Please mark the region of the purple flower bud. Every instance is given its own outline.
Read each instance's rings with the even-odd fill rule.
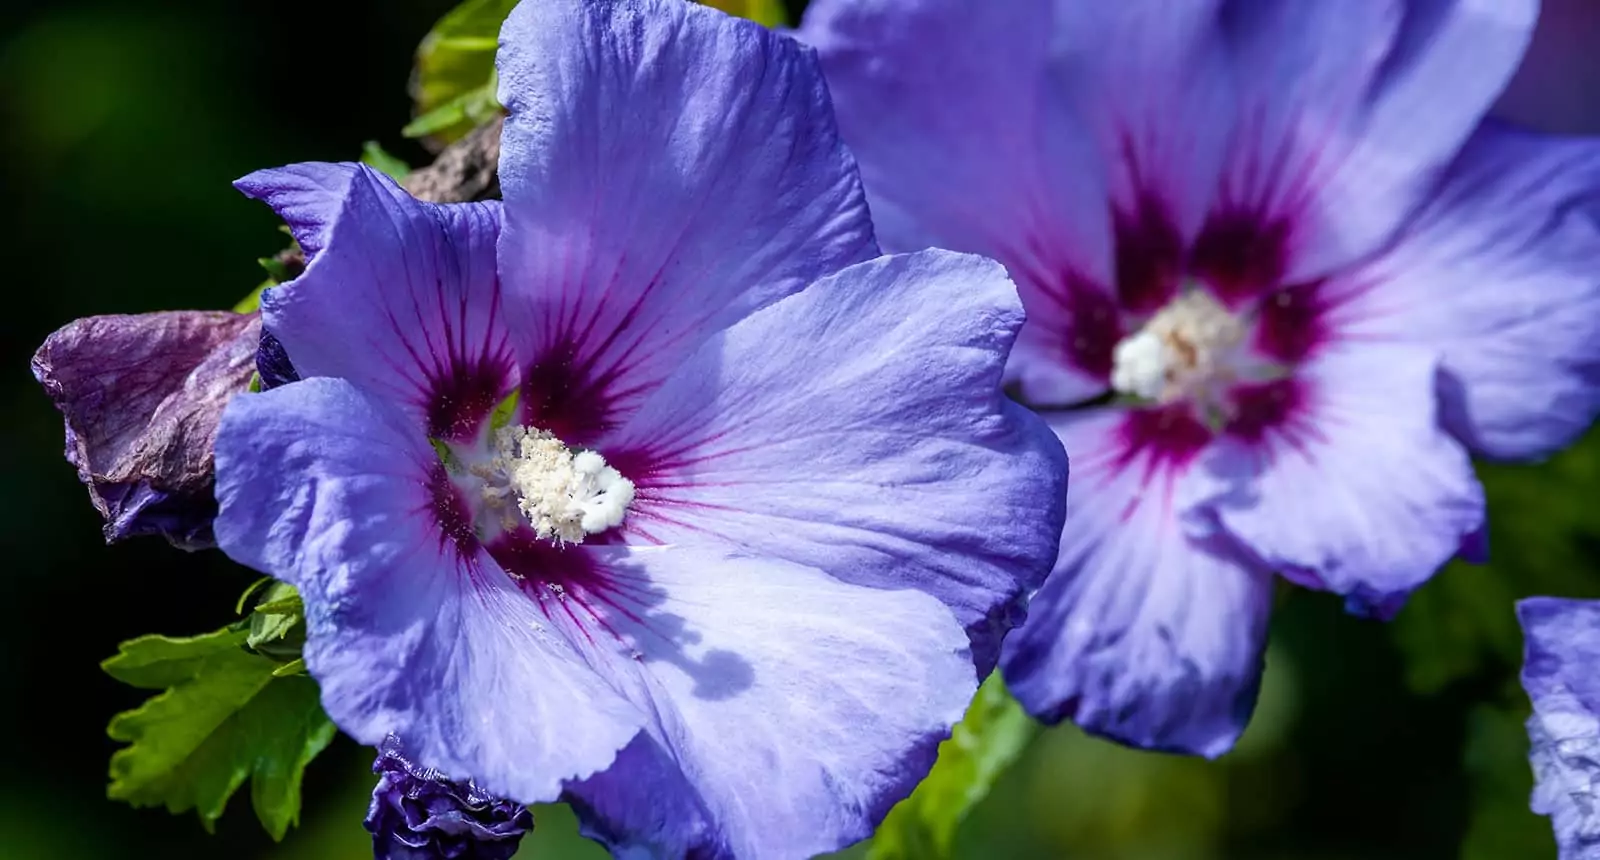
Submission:
[[[513,856],[523,836],[534,827],[533,817],[525,806],[484,793],[469,780],[456,782],[434,769],[420,767],[404,756],[400,740],[392,733],[384,742],[372,769],[379,777],[364,825],[373,835],[374,860],[507,860]]]
[[[260,389],[266,391],[292,382],[299,381],[300,375],[290,360],[285,349],[279,340],[264,328],[261,332],[255,362],[260,379]]]
[[[111,315],[79,319],[50,335],[32,359],[32,370],[66,420],[66,457],[88,489],[92,503],[107,521],[103,531],[108,542],[146,534],[159,534],[179,548],[191,550],[214,546],[212,522],[218,510],[213,491],[213,445],[222,408],[230,396],[248,388],[261,329],[258,315],[216,311],[175,311],[132,315]]]

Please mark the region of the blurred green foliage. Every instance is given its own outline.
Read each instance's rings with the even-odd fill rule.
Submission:
[[[1591,431],[1578,443],[1538,466],[1479,463],[1478,468],[1490,507],[1489,532],[1490,563],[1484,567],[1455,562],[1416,593],[1394,623],[1394,633],[1407,658],[1409,682],[1420,692],[1431,694],[1487,668],[1501,670],[1521,664],[1522,637],[1513,611],[1516,599],[1537,595],[1600,598],[1600,578],[1595,571],[1596,551],[1600,546],[1600,507],[1591,502],[1600,484],[1600,431]]]
[[[1533,774],[1528,762],[1528,740],[1525,725],[1531,709],[1519,685],[1508,683],[1499,700],[1474,705],[1470,714],[1463,763],[1472,787],[1473,805],[1460,856],[1462,860],[1500,860],[1517,857],[1554,856],[1550,820],[1530,814],[1528,805],[1533,786]]]
[[[994,783],[1011,766],[1038,732],[1038,726],[1009,694],[998,671],[983,682],[961,723],[956,726],[950,738],[941,744],[935,766],[910,797],[895,806],[871,840],[868,860],[932,860],[950,856],[956,830],[973,807],[987,796]]]
[[[452,142],[494,115],[501,108],[496,100],[494,62],[501,24],[516,4],[516,0],[467,0],[444,16],[424,37],[416,51],[416,63],[411,89],[415,105],[415,117],[404,129],[405,136],[430,138],[437,147]]]
[[[424,138],[435,149],[459,139],[500,111],[496,90],[497,80],[494,61],[501,24],[516,5],[516,0],[467,0],[447,13],[425,36],[417,49],[416,64],[410,87],[414,102],[414,118],[402,130],[407,137]],[[786,13],[780,0],[702,0],[706,5],[771,26],[783,26]]]
[[[411,172],[411,167],[403,160],[385,150],[377,141],[368,140],[363,145],[360,161],[376,169],[397,181],[403,180]]]
[[[786,10],[781,0],[701,0],[704,4],[738,16],[747,18],[769,27],[786,27],[789,21]]]

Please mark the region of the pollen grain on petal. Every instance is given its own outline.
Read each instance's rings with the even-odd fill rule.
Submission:
[[[531,528],[523,526],[504,532],[486,544],[487,553],[511,578],[521,592],[534,602],[545,617],[569,627],[593,643],[598,631],[621,641],[616,625],[619,620],[631,627],[649,626],[643,613],[660,598],[642,581],[624,572],[606,567],[597,554],[582,546],[555,543],[539,537]]]
[[[542,358],[524,367],[521,391],[522,417],[526,423],[543,428],[574,444],[583,444],[593,441],[614,426],[616,415],[608,385],[609,379],[593,377],[588,367],[578,359],[576,346],[565,344],[549,350]]]
[[[512,376],[510,358],[494,357],[480,360],[452,360],[446,363],[446,368],[432,377],[428,385],[426,409],[429,437],[464,442],[475,437],[496,407],[504,398]]]
[[[441,542],[449,540],[462,558],[473,558],[479,549],[479,541],[474,527],[472,511],[462,491],[454,482],[444,464],[440,462],[434,465],[428,473],[427,486],[431,513],[439,527]]]

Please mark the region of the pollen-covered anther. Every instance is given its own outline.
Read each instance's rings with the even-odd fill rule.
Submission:
[[[521,427],[505,427],[495,432],[495,454],[486,471],[498,480],[489,480],[483,488],[486,500],[503,504],[511,499],[539,538],[565,543],[581,543],[587,535],[599,533],[621,524],[636,491],[633,483],[608,464],[599,453],[589,450],[574,451],[549,432]]]
[[[1206,395],[1216,383],[1226,382],[1234,378],[1237,352],[1246,335],[1246,325],[1205,290],[1189,289],[1160,310],[1137,332],[1118,343],[1113,352],[1112,386],[1118,391],[1161,402]]]

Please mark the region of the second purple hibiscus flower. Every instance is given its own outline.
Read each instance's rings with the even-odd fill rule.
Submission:
[[[1233,746],[1255,703],[1275,575],[1346,596],[1352,609],[1386,616],[1454,555],[1483,553],[1484,500],[1468,457],[1539,458],[1567,444],[1591,422],[1600,403],[1600,237],[1589,203],[1600,189],[1600,145],[1544,137],[1481,119],[1516,67],[1537,13],[1533,0],[1487,3],[1450,0],[1192,0],[816,0],[802,34],[820,49],[846,141],[857,154],[885,248],[896,252],[933,245],[996,256],[1017,279],[1030,315],[1008,371],[1023,400],[1044,412],[1075,462],[1060,563],[1002,658],[1006,681],[1031,712],[1139,746],[1215,755]]]
[[[263,295],[263,323],[302,379],[230,402],[216,444],[219,545],[234,558],[298,586],[309,624],[304,658],[337,725],[365,744],[398,733],[417,760],[520,802],[571,799],[589,832],[623,855],[806,858],[861,839],[921,778],[1055,557],[1064,513],[1066,457],[1047,425],[1000,393],[1001,373],[1023,314],[1015,289],[995,262],[943,251],[879,258],[854,164],[839,142],[815,57],[789,39],[691,3],[540,0],[520,5],[503,28],[499,61],[500,98],[508,110],[499,169],[504,203],[426,205],[360,165],[306,164],[254,174],[238,184],[286,218],[309,260],[304,276]]]
[[[1534,811],[1551,817],[1561,860],[1593,860],[1600,857],[1600,670],[1600,601],[1539,597],[1522,600],[1516,608],[1525,636],[1525,661],[1521,680],[1532,702],[1533,712],[1527,724],[1536,783],[1531,804]]]

